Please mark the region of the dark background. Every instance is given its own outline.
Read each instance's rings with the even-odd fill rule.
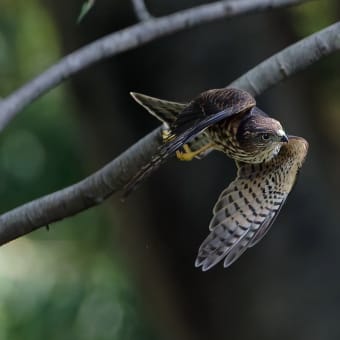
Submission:
[[[22,339],[196,339],[340,339],[339,210],[340,89],[339,54],[334,54],[257,98],[259,107],[280,121],[289,133],[303,136],[310,142],[310,152],[297,184],[270,233],[258,246],[250,250],[228,270],[219,265],[204,274],[193,266],[198,247],[207,234],[212,208],[219,194],[235,176],[235,165],[222,154],[214,153],[202,161],[180,162],[173,160],[162,168],[123,204],[117,195],[101,206],[51,226],[51,231],[41,230],[0,248],[0,339]],[[22,203],[71,184],[98,169],[159,124],[129,97],[129,91],[136,91],[171,100],[186,101],[206,89],[223,87],[265,58],[303,37],[336,21],[340,13],[340,3],[334,1],[317,1],[292,9],[279,10],[212,23],[166,37],[99,63],[83,71],[27,108],[11,124],[0,138],[0,192],[2,212]],[[0,96],[4,96],[63,56],[96,39],[136,22],[130,1],[99,0],[80,24],[75,24],[83,1],[2,0],[0,7]],[[149,0],[147,4],[152,15],[159,16],[210,1],[181,0]]]

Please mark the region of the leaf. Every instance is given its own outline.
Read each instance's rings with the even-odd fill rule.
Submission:
[[[94,5],[95,4],[95,0],[89,0],[83,4],[79,15],[77,21],[78,25],[81,21]]]

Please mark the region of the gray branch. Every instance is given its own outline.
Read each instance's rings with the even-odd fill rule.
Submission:
[[[304,2],[309,0],[236,0],[232,1],[221,1],[209,4],[199,6],[159,18],[142,22],[106,36],[93,42],[61,59],[60,61],[1,101],[0,106],[0,131],[2,131],[12,118],[23,108],[49,90],[55,87],[63,81],[81,70],[98,61],[142,45],[158,38],[186,29],[212,21],[271,9],[281,7],[289,6]]]
[[[152,19],[152,17],[149,12],[145,4],[145,1],[143,0],[132,0],[133,7],[135,12],[135,14],[138,20],[142,21],[146,21]]]
[[[161,142],[160,127],[142,139],[100,170],[76,184],[23,205],[0,216],[0,245],[26,234],[36,229],[80,212],[101,203],[104,199],[122,189],[129,180],[151,157]],[[322,58],[340,49],[340,22],[331,26],[300,41],[269,58],[229,85],[231,86],[246,89],[254,94],[259,95],[269,87],[303,69]]]
[[[99,204],[108,197],[122,188],[128,181],[132,174],[136,172],[141,164],[146,164],[161,143],[161,129],[158,128],[139,141],[118,157],[90,176],[75,184],[51,194],[47,195],[16,208],[0,216],[0,245],[4,244],[16,238],[43,226],[47,226],[51,223],[73,215],[77,213]]]
[[[262,93],[270,87],[311,65],[323,57],[340,49],[340,22],[338,22],[290,46],[278,53],[262,62],[235,81],[230,84],[230,87],[240,88],[245,90],[256,96]]]

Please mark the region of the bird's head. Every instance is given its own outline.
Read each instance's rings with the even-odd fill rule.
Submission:
[[[276,155],[279,151],[282,144],[288,142],[288,138],[280,122],[274,119],[269,117],[255,106],[246,117],[243,119],[238,128],[237,135],[237,139],[242,149],[248,153],[252,153],[257,156],[258,162],[268,160]]]

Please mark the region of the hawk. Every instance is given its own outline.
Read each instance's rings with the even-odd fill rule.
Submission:
[[[137,93],[130,93],[135,100],[163,123],[163,143],[147,165],[142,168],[132,179],[125,188],[125,196],[170,157],[176,155],[178,159],[188,161],[194,158],[201,159],[213,150],[221,151],[236,161],[237,177],[221,194],[213,209],[213,217],[209,225],[210,233],[200,246],[195,265],[205,271],[224,259],[224,267],[228,267],[240,257],[246,249],[258,243],[269,229],[278,214],[293,186],[308,151],[308,142],[300,137],[286,135],[280,123],[256,107],[256,101],[248,92],[238,89],[225,88],[205,91],[189,103],[185,104],[167,101]]]

